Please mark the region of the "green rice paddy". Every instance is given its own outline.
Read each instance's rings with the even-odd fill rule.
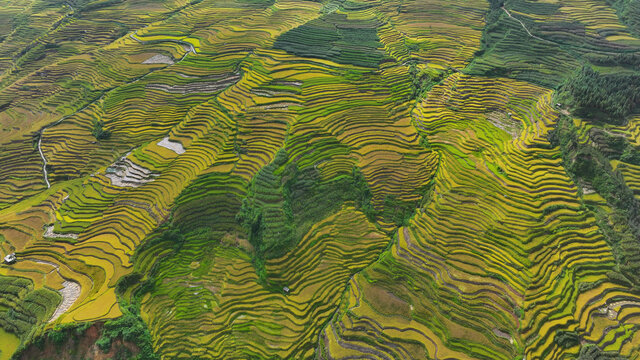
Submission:
[[[22,359],[69,334],[85,340],[91,323],[105,323],[95,345],[106,354],[113,344],[132,344],[137,359],[636,359],[640,359],[640,103],[636,92],[640,51],[635,1],[567,0],[346,0],[126,0],[110,1],[6,0],[0,10],[0,257],[16,252],[16,263],[0,265],[0,359]]]

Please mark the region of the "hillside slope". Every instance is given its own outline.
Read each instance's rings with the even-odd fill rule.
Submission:
[[[640,359],[640,38],[638,1],[603,0],[7,0],[0,9],[0,256],[16,252],[17,262],[0,265],[0,345],[0,360],[35,355],[40,348],[78,344],[127,358],[156,359]]]

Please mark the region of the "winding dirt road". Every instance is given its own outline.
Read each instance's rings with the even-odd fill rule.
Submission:
[[[508,16],[513,19],[519,22],[523,28],[528,34],[530,36],[536,39],[543,41],[548,41],[544,39],[532,34],[528,29],[524,23],[520,20],[512,16],[510,12],[503,6],[501,7]]]

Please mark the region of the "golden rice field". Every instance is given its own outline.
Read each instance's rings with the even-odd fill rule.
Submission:
[[[634,73],[633,65],[602,65],[602,59],[640,58],[640,36],[620,8],[601,0],[194,0],[6,0],[0,6],[0,256],[16,253],[17,261],[0,265],[0,359],[23,359],[22,354],[59,331],[95,322],[113,324],[134,314],[145,335],[127,340],[139,345],[139,359],[640,359],[640,285],[631,274],[640,269],[640,245],[634,225],[640,188],[640,118],[635,112],[618,124],[605,124],[573,111],[561,95],[562,83],[586,63],[613,73]],[[596,180],[586,181],[575,161],[605,157],[602,167],[628,199],[618,203]],[[555,139],[564,127],[571,130],[573,145]]]

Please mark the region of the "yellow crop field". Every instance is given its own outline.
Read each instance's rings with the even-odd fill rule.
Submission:
[[[147,360],[190,359],[640,359],[640,344],[640,8],[635,0],[224,0],[8,0],[0,3],[0,255],[0,359],[29,359],[72,356]]]

